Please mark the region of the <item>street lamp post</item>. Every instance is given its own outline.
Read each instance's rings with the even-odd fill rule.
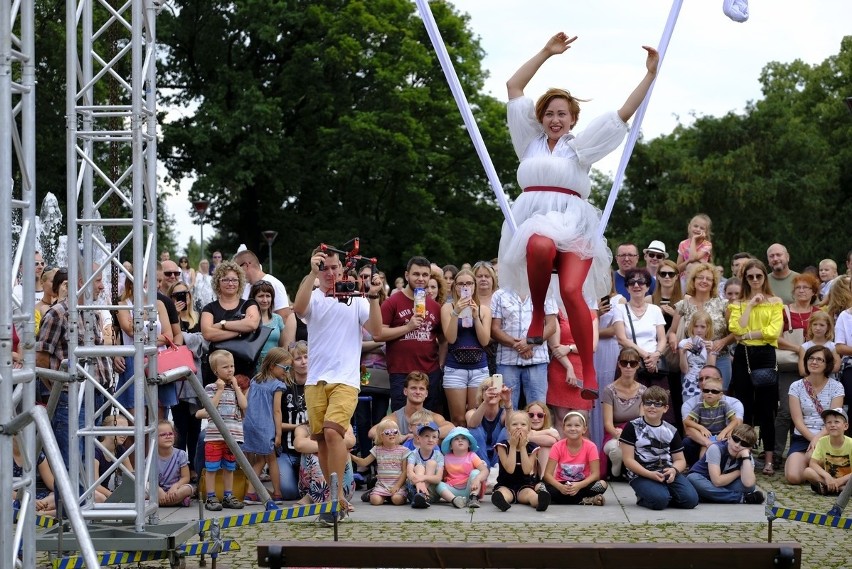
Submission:
[[[267,242],[268,246],[268,265],[267,272],[271,273],[273,272],[272,265],[272,248],[273,244],[277,237],[278,233],[277,231],[270,230],[262,231],[262,235]]]
[[[209,202],[205,200],[198,200],[193,203],[195,211],[199,214],[200,218],[200,254],[199,261],[204,258],[204,245],[203,228],[205,220],[205,215],[209,205]]]

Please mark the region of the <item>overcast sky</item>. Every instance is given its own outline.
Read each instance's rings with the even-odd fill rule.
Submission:
[[[747,102],[762,98],[758,79],[761,69],[770,61],[790,62],[798,58],[813,65],[838,52],[843,35],[852,34],[852,0],[750,0],[750,20],[737,24],[722,13],[723,0],[684,0],[642,127],[646,140],[672,131],[678,122],[690,124],[692,115],[720,116],[730,111],[742,112]],[[534,98],[551,86],[566,88],[579,97],[593,100],[583,104],[583,114],[579,129],[592,117],[620,106],[644,73],[644,45],[658,46],[672,3],[665,0],[456,0],[455,5],[470,16],[470,29],[479,37],[485,53],[483,67],[491,73],[485,89],[498,99],[506,100],[505,81],[518,67],[544,45],[548,38],[559,30],[579,38],[566,54],[549,59],[525,91]],[[176,234],[181,249],[193,234],[198,241],[199,227],[192,224],[185,191],[167,201],[167,208],[176,219]],[[620,149],[598,164],[601,170],[614,173],[621,153]],[[205,236],[209,237],[213,231],[205,225]]]

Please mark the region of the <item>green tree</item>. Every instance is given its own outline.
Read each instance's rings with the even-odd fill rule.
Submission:
[[[698,117],[691,126],[679,126],[670,134],[637,145],[628,168],[621,198],[631,213],[626,220],[615,220],[610,229],[617,240],[633,240],[642,246],[652,239],[662,239],[671,251],[686,236],[686,224],[695,213],[706,212],[713,221],[715,261],[726,266],[731,254],[745,249],[764,259],[767,246],[777,241],[787,245],[795,269],[817,263],[824,256],[842,260],[849,245],[842,220],[852,217],[852,159],[852,119],[843,103],[852,77],[852,36],[843,39],[839,53],[812,67],[800,61],[767,64],[760,77],[764,99],[748,104],[743,114],[729,113],[721,117]]]
[[[170,103],[196,110],[163,127],[162,157],[173,179],[196,176],[189,198],[209,200],[208,216],[231,251],[241,242],[259,252],[260,230],[271,229],[280,232],[274,251],[276,273],[293,282],[305,273],[309,251],[321,241],[339,245],[356,235],[361,237],[364,254],[380,258],[380,266],[391,276],[399,274],[409,255],[425,254],[439,263],[470,261],[495,255],[502,219],[422,24],[410,0],[294,0],[290,2],[179,0],[174,15],[157,20],[162,42],[167,46],[160,84]],[[516,161],[509,143],[503,103],[480,94],[486,74],[481,70],[482,50],[467,26],[468,20],[447,3],[434,1],[432,9],[502,180],[513,180]]]

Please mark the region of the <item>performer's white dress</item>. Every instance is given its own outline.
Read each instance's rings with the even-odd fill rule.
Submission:
[[[594,259],[584,286],[584,296],[588,299],[597,299],[610,294],[611,253],[604,239],[596,238],[601,212],[588,202],[591,185],[589,174],[591,166],[618,147],[627,132],[627,126],[614,111],[596,118],[579,135],[568,134],[561,137],[553,151],[549,149],[545,132],[535,116],[533,101],[525,96],[508,101],[508,124],[513,145],[520,160],[517,179],[521,188],[544,186],[564,188],[576,192],[579,196],[553,191],[523,192],[511,208],[518,228],[514,235],[504,222],[499,252],[499,281],[501,286],[516,291],[523,296],[529,293],[527,272],[526,245],[532,234],[538,234],[553,239],[559,251],[576,253],[583,259]],[[544,271],[551,271],[552,267],[540,267]]]

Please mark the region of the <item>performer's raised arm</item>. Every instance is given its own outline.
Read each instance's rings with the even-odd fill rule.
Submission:
[[[619,117],[626,122],[631,118],[641,104],[648,92],[655,78],[659,61],[659,54],[656,49],[648,46],[642,46],[647,52],[646,65],[647,73],[629,96],[623,105],[618,111]]]
[[[548,40],[547,44],[529,60],[520,67],[506,83],[509,99],[513,99],[524,95],[524,89],[545,61],[554,55],[561,54],[570,49],[571,45],[577,38],[577,36],[569,38],[564,32],[559,32]]]

